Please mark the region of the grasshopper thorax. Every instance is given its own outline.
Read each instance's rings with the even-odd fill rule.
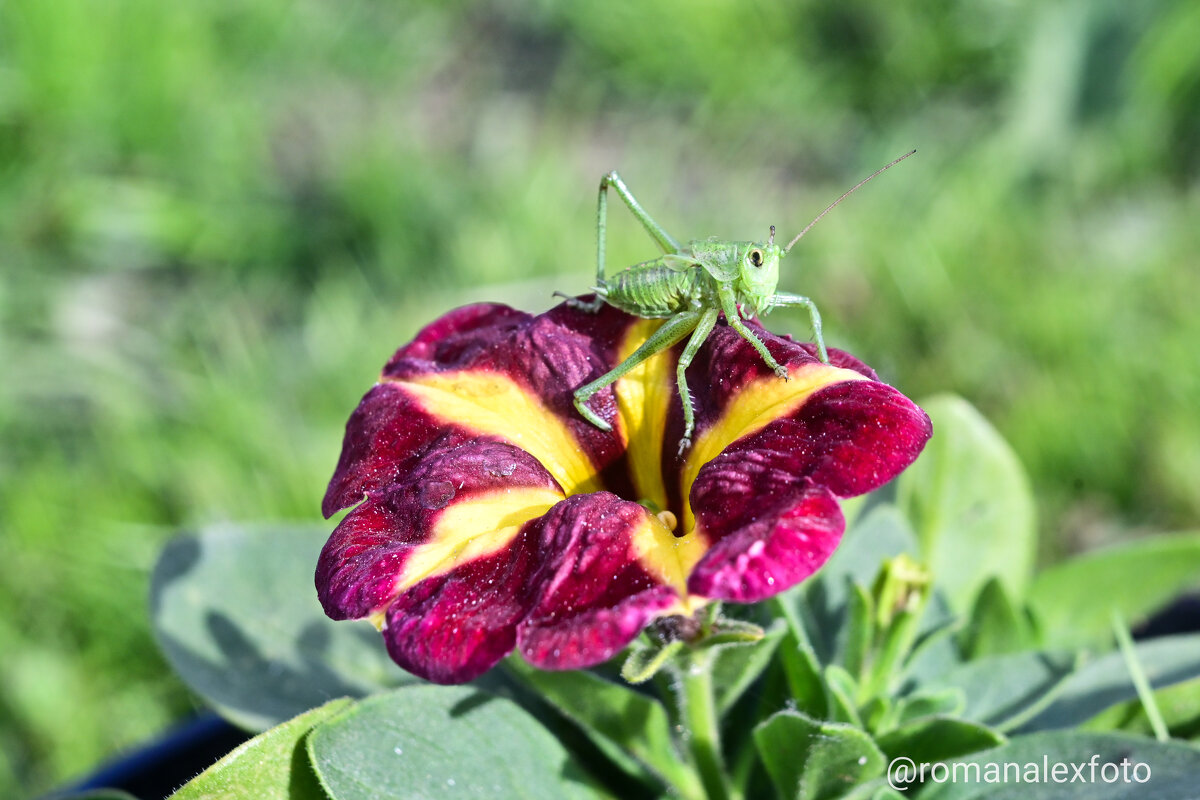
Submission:
[[[690,242],[686,252],[706,271],[717,284],[728,286],[732,291],[738,304],[759,315],[767,310],[775,293],[779,275],[779,261],[783,254],[782,248],[775,244],[773,238],[765,242],[733,242],[714,239]]]

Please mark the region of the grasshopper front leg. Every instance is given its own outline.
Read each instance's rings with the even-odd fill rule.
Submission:
[[[821,316],[814,302],[808,297],[788,293],[776,292],[771,299],[771,307],[802,306],[808,310],[820,361],[826,364],[830,363],[823,337]]]
[[[611,370],[595,380],[579,388],[574,394],[574,405],[581,415],[589,422],[603,431],[610,431],[613,427],[593,411],[586,405],[587,401],[599,391],[615,382],[627,373],[652,356],[676,344],[696,328],[703,315],[701,311],[686,311],[671,317],[626,359]],[[690,398],[684,397],[685,409],[690,410]]]
[[[681,400],[685,424],[683,435],[679,443],[678,453],[680,457],[691,445],[691,437],[694,427],[694,410],[690,393],[686,380],[685,372],[697,353],[712,331],[721,312],[714,308],[709,308],[703,312],[679,360],[677,367],[677,385]]]
[[[766,346],[742,321],[737,306],[736,299],[731,285],[726,283],[718,285],[718,297],[728,324],[754,347],[769,368],[778,376],[786,380],[788,376],[788,368],[784,365],[780,365],[770,353]]]

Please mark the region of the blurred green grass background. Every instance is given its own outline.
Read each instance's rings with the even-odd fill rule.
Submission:
[[[932,0],[926,3],[581,0],[577,2],[422,2],[11,0],[0,5],[0,772],[0,797],[42,792],[165,727],[193,705],[158,657],[147,628],[146,575],[161,544],[177,527],[224,519],[312,519],[338,454],[343,422],[393,349],[438,313],[469,300],[500,299],[535,311],[550,306],[550,290],[586,292],[593,271],[595,190],[601,173],[617,167],[649,211],[677,237],[761,238],[772,223],[788,238],[858,178],[914,146],[919,154],[866,187],[813,230],[787,263],[780,288],[817,298],[831,344],[852,350],[912,396],[955,390],[982,408],[1014,445],[1035,480],[1047,557],[1139,532],[1195,526],[1200,514],[1200,270],[1200,5],[1188,0]],[[610,230],[610,268],[652,257],[654,246],[622,211]],[[808,338],[806,317],[777,311],[769,325]]]

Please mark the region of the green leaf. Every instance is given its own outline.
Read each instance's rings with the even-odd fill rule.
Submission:
[[[984,585],[976,598],[970,616],[970,620],[963,633],[963,650],[969,658],[1020,652],[1029,649],[1034,643],[1035,638],[1031,624],[1024,612],[1015,605],[1003,582],[993,575]]]
[[[1200,735],[1200,677],[1166,687],[1154,692],[1154,699],[1170,734],[1175,738],[1193,739]],[[1119,730],[1150,736],[1154,734],[1153,727],[1139,698],[1109,707],[1083,723],[1080,728],[1095,731]]]
[[[776,598],[774,603],[779,609],[788,626],[788,632],[778,648],[779,660],[793,703],[797,709],[817,718],[825,718],[829,714],[830,700],[816,657],[805,629],[792,604],[783,598]]]
[[[940,690],[932,691],[917,691],[901,700],[896,711],[896,719],[899,725],[928,716],[960,716],[966,707],[966,698],[965,691],[958,687],[951,687]]]
[[[864,585],[857,583],[852,584],[848,607],[848,621],[846,635],[843,641],[844,649],[837,661],[843,665],[849,673],[858,679],[862,679],[875,635],[874,612],[873,601]]]
[[[844,668],[836,664],[828,664],[824,671],[825,684],[831,706],[831,715],[834,719],[855,725],[861,728],[863,724],[858,712],[856,700],[858,693],[858,685],[855,679]]]
[[[257,800],[327,800],[327,796],[318,782],[303,747],[303,741],[314,727],[341,712],[353,703],[350,699],[334,700],[271,729],[242,744],[171,795],[172,800],[242,800],[253,797]]]
[[[649,645],[639,642],[631,648],[622,665],[620,672],[621,678],[631,684],[640,684],[656,676],[685,645],[681,639],[660,645]]]
[[[946,592],[954,608],[963,613],[988,578],[998,577],[1014,597],[1023,597],[1033,567],[1036,542],[1034,507],[1028,479],[1014,452],[991,425],[967,401],[952,395],[939,395],[920,403],[933,420],[934,435],[916,462],[897,478],[898,504],[915,529],[923,561],[928,565],[938,586]]]
[[[860,784],[852,789],[845,795],[840,797],[839,800],[903,800],[906,796],[890,788],[884,778],[878,778]]]
[[[967,699],[962,717],[1005,731],[1016,727],[1048,705],[1064,688],[1066,681],[1076,669],[1077,657],[1073,654],[1026,652],[981,658],[968,662],[922,688],[927,691],[952,687],[961,689]]]
[[[884,755],[865,732],[851,725],[819,721],[793,711],[782,711],[772,716],[754,729],[754,739],[763,762],[780,798],[803,798],[807,800],[820,800],[843,797],[852,787],[882,774],[885,763]]]
[[[546,671],[536,669],[513,657],[506,662],[506,667],[534,689],[540,697],[581,728],[602,751],[632,774],[645,776],[645,767],[660,779],[675,785],[687,786],[695,783],[695,776],[684,766],[671,734],[671,725],[665,708],[657,699],[585,671]],[[631,757],[637,764],[627,763]]]
[[[768,666],[781,642],[788,633],[788,628],[782,620],[778,620],[757,642],[724,645],[719,648],[713,667],[713,682],[718,711],[722,715],[726,714],[750,686],[755,682]]]
[[[909,653],[920,621],[920,610],[912,611],[905,609],[895,615],[890,626],[885,630],[875,654],[875,659],[860,691],[860,697],[867,697],[879,694],[891,694],[899,684],[904,660]]]
[[[1165,605],[1186,589],[1200,585],[1200,532],[1151,537],[1098,550],[1069,560],[1040,572],[1033,583],[1027,600],[1044,629],[1045,639],[1056,646],[1075,647],[1108,643],[1111,638],[1111,621],[1114,608],[1125,619],[1134,624]]]
[[[1134,797],[1161,800],[1193,800],[1197,796],[1196,777],[1200,772],[1200,751],[1183,743],[1160,743],[1150,739],[1123,734],[1101,734],[1060,731],[1014,737],[1007,744],[946,765],[960,779],[935,782],[929,769],[918,796],[923,800],[1123,800]],[[1077,780],[1073,764],[1081,766],[1082,780]],[[1005,765],[1010,765],[1007,782],[1003,781]],[[1121,780],[1122,768],[1129,779]]]
[[[953,616],[945,597],[934,587],[920,624],[920,633],[904,665],[903,676],[908,681],[920,684],[937,679],[964,663],[955,635],[961,627],[961,618]]]
[[[1081,724],[1114,705],[1135,699],[1137,694],[1122,653],[1110,652],[1086,664],[1067,681],[1051,703],[1020,727],[1023,732],[1070,727]],[[1138,643],[1134,649],[1151,687],[1158,689],[1200,678],[1200,634],[1188,634],[1154,639]]]
[[[847,617],[851,588],[855,583],[870,587],[884,559],[904,553],[915,555],[917,551],[916,541],[906,520],[893,505],[881,505],[870,511],[863,520],[848,531],[836,551],[816,575],[781,597],[800,617],[811,636],[811,643],[818,660],[824,663],[832,662],[835,653],[844,651],[844,640],[848,635]]]
[[[263,730],[337,696],[359,697],[417,679],[400,670],[390,660],[377,634],[368,622],[335,622],[324,616],[311,582],[317,556],[329,532],[326,527],[296,526],[251,527],[223,525],[170,541],[156,564],[151,583],[151,612],[155,636],[166,657],[188,686],[235,723],[252,730]]]
[[[999,745],[1006,741],[1004,736],[995,730],[971,721],[950,716],[928,716],[906,723],[876,738],[876,743],[889,759],[905,756],[919,763],[948,760]]]
[[[414,685],[368,698],[315,730],[308,740],[308,750],[317,775],[333,800],[376,800],[380,798],[403,798],[407,800],[443,800],[448,797],[479,798],[592,798],[604,796],[558,740],[515,703],[468,687]]]

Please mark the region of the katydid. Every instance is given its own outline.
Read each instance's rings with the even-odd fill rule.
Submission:
[[[586,420],[605,432],[612,426],[586,405],[589,399],[652,356],[688,338],[675,369],[684,418],[684,429],[678,451],[680,455],[690,446],[694,423],[694,410],[685,377],[686,370],[724,312],[727,323],[753,346],[768,367],[780,378],[788,379],[787,367],[777,362],[760,339],[743,323],[743,318],[764,314],[777,307],[800,306],[808,310],[820,361],[830,363],[822,335],[821,317],[815,303],[808,297],[776,291],[780,259],[826,214],[860,186],[917,151],[913,150],[876,171],[836,199],[784,247],[776,245],[774,225],[766,242],[737,242],[713,240],[692,240],[682,246],[644,210],[615,171],[606,174],[600,181],[597,214],[597,269],[594,301],[567,297],[567,304],[594,313],[606,303],[638,317],[667,320],[621,364],[574,392],[574,406]],[[604,277],[608,188],[612,187],[665,255],[627,268],[610,278]]]

